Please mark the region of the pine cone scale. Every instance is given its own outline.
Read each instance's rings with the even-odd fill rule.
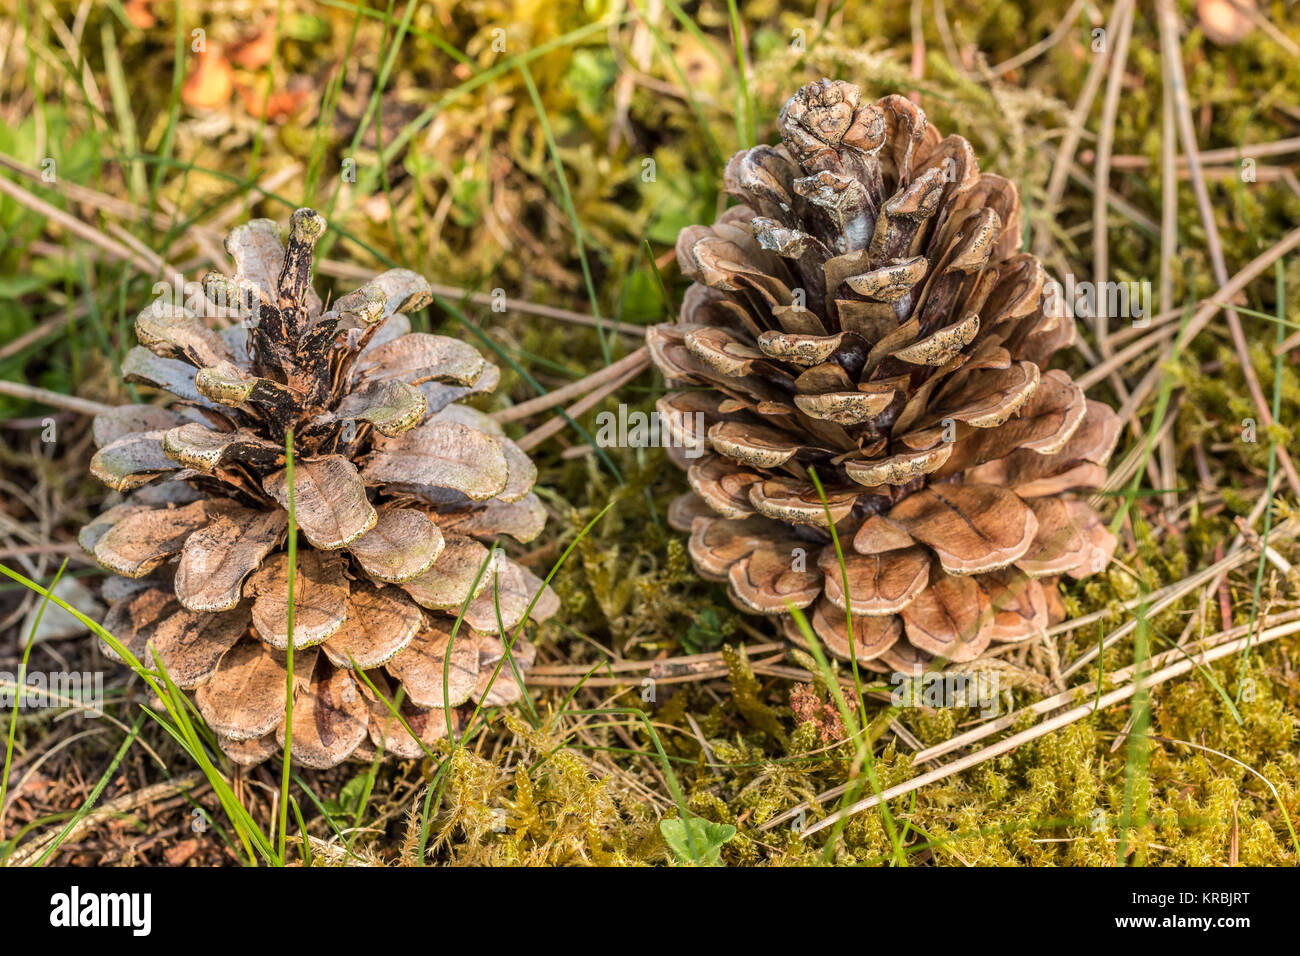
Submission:
[[[867,104],[853,85],[825,79],[799,90],[780,113],[781,144],[739,152],[727,164],[723,186],[739,201],[712,225],[684,228],[676,243],[679,265],[694,283],[685,296],[679,322],[650,328],[646,344],[670,386],[696,389],[669,393],[657,405],[672,435],[696,454],[674,454],[693,490],[669,514],[674,526],[690,531],[689,553],[703,577],[728,583],[733,601],[744,610],[784,616],[791,606],[809,609],[813,631],[838,656],[853,652],[873,667],[915,670],[942,661],[970,662],[996,642],[1030,640],[1050,622],[1047,592],[1058,574],[1081,575],[1104,569],[1116,542],[1079,493],[1099,486],[1119,432],[1110,408],[1088,400],[1065,372],[1044,368],[1052,353],[1073,341],[1074,321],[1044,294],[1046,275],[1035,257],[1018,253],[1020,202],[1009,180],[980,172],[971,146],[959,136],[941,137],[912,102],[895,95]],[[843,551],[842,561],[829,541],[832,521]],[[786,618],[784,632],[801,641],[801,630]]]
[[[523,696],[519,682],[481,673],[479,649],[499,627],[512,639],[515,666],[525,671],[535,651],[519,634],[526,615],[538,622],[557,612],[558,601],[535,575],[476,539],[506,533],[528,539],[539,533],[546,514],[532,491],[537,469],[491,418],[454,403],[495,387],[500,373],[472,348],[448,337],[412,332],[404,312],[429,302],[429,283],[408,270],[390,270],[325,309],[311,282],[312,256],[326,222],[305,208],[292,215],[286,247],[270,219],[237,226],[227,241],[237,274],[205,277],[204,292],[236,323],[216,330],[183,306],[151,306],[136,319],[139,342],[122,365],[125,378],[171,393],[172,407],[125,406],[96,420],[93,473],[127,498],[87,525],[79,539],[104,567],[121,576],[105,582],[109,630],[134,658],[165,669],[180,688],[189,691],[231,760],[249,766],[286,747],[304,767],[328,767],[350,757],[369,759],[379,746],[405,757],[419,756],[462,718],[444,711],[476,700],[504,706]],[[292,501],[299,536],[289,627],[288,507]],[[289,642],[295,647],[293,740],[287,740],[285,682]],[[403,728],[368,685],[402,697]],[[442,694],[442,662],[452,667],[451,693]],[[450,625],[463,606],[466,625],[453,640]],[[291,489],[285,448],[292,430],[294,458]]]

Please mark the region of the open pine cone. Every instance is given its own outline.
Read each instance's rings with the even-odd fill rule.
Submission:
[[[292,215],[287,252],[272,220],[256,220],[235,229],[226,243],[238,269],[233,279],[214,274],[204,278],[206,296],[244,319],[217,332],[184,306],[153,304],[136,319],[137,345],[122,362],[125,379],[172,393],[172,406],[127,405],[95,418],[93,475],[126,497],[82,530],[81,543],[115,577],[106,582],[107,629],[149,666],[162,665],[178,687],[194,691],[197,706],[233,761],[255,764],[284,747],[288,597],[286,433],[294,432],[294,511],[299,532],[293,632],[295,687],[291,758],[318,769],[383,748],[402,757],[418,757],[424,750],[355,670],[360,668],[388,701],[404,688],[401,716],[425,745],[445,735],[467,700],[495,706],[520,699],[515,672],[531,665],[535,650],[519,638],[508,661],[500,634],[515,634],[533,598],[532,620],[543,620],[558,610],[558,601],[536,576],[475,539],[505,534],[525,542],[540,533],[546,516],[532,488],[537,469],[491,418],[456,401],[495,388],[500,373],[473,348],[449,337],[412,332],[403,311],[421,308],[430,301],[428,282],[408,270],[390,270],[326,308],[311,286],[312,253],[326,221],[309,208]],[[465,604],[464,621],[452,642],[453,620]]]
[[[1057,297],[1045,294],[1045,272],[1035,256],[1016,253],[1020,230],[1018,195],[1009,180],[979,172],[970,144],[959,136],[940,137],[916,105],[896,94],[865,105],[856,86],[823,79],[796,92],[779,116],[783,144],[740,151],[726,165],[725,189],[742,203],[725,211],[712,227],[688,227],[678,237],[677,261],[691,279],[679,322],[649,329],[649,350],[670,386],[695,386],[661,398],[658,409],[676,443],[693,492],[673,503],[673,526],[690,532],[690,554],[703,577],[728,583],[732,601],[745,611],[784,616],[786,635],[800,639],[786,604],[808,609],[814,631],[836,656],[848,658],[850,598],[856,658],[874,670],[917,673],[946,662],[970,662],[996,643],[1030,640],[1061,613],[1056,576],[1094,574],[1108,564],[1116,541],[1079,493],[1102,485],[1120,425],[1112,409],[1087,398],[1066,372],[1046,369],[1052,353],[1073,341],[1075,326]],[[844,552],[845,576],[830,540],[827,504]],[[810,477],[812,468],[824,487],[825,505]]]

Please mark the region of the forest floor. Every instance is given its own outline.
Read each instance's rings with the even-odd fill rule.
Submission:
[[[94,408],[140,398],[118,375],[137,313],[162,284],[226,266],[220,240],[232,224],[310,204],[329,219],[316,284],[350,290],[359,276],[401,264],[435,282],[438,299],[415,323],[472,341],[503,369],[501,386],[478,404],[494,412],[572,384],[637,352],[643,326],[673,315],[686,286],[672,255],[677,232],[725,209],[720,172],[734,150],[773,139],[780,104],[803,83],[828,75],[861,85],[865,98],[912,94],[941,130],[970,139],[982,169],[1010,178],[1022,194],[1025,245],[1055,274],[1146,284],[1146,322],[1081,320],[1079,346],[1056,360],[1126,419],[1102,510],[1122,542],[1108,571],[1064,588],[1069,617],[1043,647],[1047,676],[969,708],[895,705],[885,683],[865,688],[865,726],[845,725],[829,691],[847,677],[785,644],[774,621],[739,615],[721,587],[698,578],[665,512],[686,481],[661,449],[593,447],[594,415],[619,407],[649,412],[664,383],[651,368],[595,384],[596,402],[551,432],[552,408],[509,423],[512,437],[548,428],[532,451],[549,520],[544,534],[515,557],[544,574],[577,542],[552,581],[565,609],[540,628],[530,704],[497,712],[473,739],[445,743],[441,761],[388,761],[293,773],[287,851],[265,858],[247,848],[275,832],[282,790],[278,762],[251,770],[197,764],[136,674],[107,660],[81,624],[51,605],[41,641],[25,651],[42,595],[7,577],[0,586],[0,688],[22,672],[102,675],[102,716],[78,707],[0,710],[7,745],[0,799],[0,860],[10,864],[605,864],[1186,865],[1295,864],[1300,858],[1300,571],[1296,419],[1300,412],[1300,25],[1295,2],[1265,2],[1238,43],[1211,42],[1190,2],[743,2],[651,0],[441,0],[356,6],[351,0],[187,3],[0,0],[0,562],[94,615],[104,573],[76,547],[77,531],[109,498],[88,473]]]

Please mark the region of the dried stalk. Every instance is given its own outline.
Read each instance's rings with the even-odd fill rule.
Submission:
[[[77,821],[64,840],[66,845],[73,845],[87,832],[97,825],[105,821],[118,818],[140,807],[144,807],[177,793],[188,791],[205,782],[201,771],[194,771],[183,776],[124,794],[91,811]],[[52,832],[15,849],[8,859],[7,866],[28,866],[58,839],[58,832]]]
[[[1049,36],[1025,49],[1020,53],[988,69],[988,75],[995,76],[1016,69],[1040,56],[1059,43],[1073,28],[1083,7],[1083,0],[1075,0],[1058,25]]]
[[[1049,181],[1043,213],[1046,221],[1050,221],[1063,195],[1069,171],[1084,130],[1084,125],[1099,88],[1104,72],[1103,67],[1109,62],[1109,52],[1096,58],[1090,66],[1079,99],[1070,115],[1065,136],[1063,140]],[[1105,31],[1108,37],[1117,34],[1119,24],[1132,6],[1132,0],[1117,0],[1111,19]]]
[[[1300,621],[1295,621],[1260,633],[1237,639],[1202,652],[1197,659],[1184,656],[1179,660],[1152,672],[1146,677],[1104,694],[1098,700],[1083,704],[1030,728],[875,795],[870,796],[834,813],[799,832],[800,839],[804,839],[846,817],[872,808],[884,801],[892,800],[976,766],[1115,704],[1131,698],[1140,687],[1153,687],[1237,652],[1248,646],[1258,646],[1300,631]]]
[[[1110,62],[1098,141],[1097,160],[1094,170],[1093,232],[1094,248],[1093,270],[1095,281],[1099,283],[1107,281],[1109,270],[1108,224],[1106,196],[1109,190],[1110,164],[1119,99],[1122,87],[1134,17],[1133,5],[1129,4],[1116,12],[1120,25],[1116,46]],[[1100,308],[1095,318],[1095,330],[1098,348],[1103,358],[1109,358],[1111,351],[1109,339],[1109,316],[1105,315],[1106,308]],[[1121,399],[1128,396],[1121,380],[1119,384]]]
[[[1090,681],[988,721],[932,747],[918,750],[913,757],[913,766],[928,762],[973,744],[991,735],[1016,725],[1027,715],[1038,717],[1058,709],[1083,696],[1092,696],[1096,690],[1096,683]],[[820,805],[847,792],[851,785],[844,784],[818,794],[816,798],[792,808],[763,824],[759,829],[767,831],[809,809],[815,804]],[[1200,651],[1206,651],[1250,632],[1251,625],[1240,625],[1198,641]],[[1160,668],[1173,661],[1187,659],[1187,651],[1175,648],[1152,657],[1147,667]],[[1300,608],[1273,616],[1268,621],[1275,626],[1300,621]],[[1112,682],[1127,682],[1136,674],[1136,665],[1130,665],[1109,675]]]
[[[102,233],[73,216],[53,206],[4,177],[0,177],[0,190],[21,205],[61,225],[71,233],[99,247],[116,260],[128,262],[144,275],[156,275],[154,263],[118,242],[114,242]]]
[[[66,395],[42,388],[0,379],[0,393],[57,407],[62,407],[81,414],[96,415],[109,411],[112,406],[70,395]]]
[[[649,364],[649,356],[613,381],[597,388],[565,410],[564,415],[558,415],[519,439],[516,443],[522,450],[528,451],[559,432],[565,427],[568,421],[581,415],[641,374]]]
[[[695,655],[685,655],[671,658],[631,661],[618,661],[600,665],[598,670],[647,676],[655,676],[659,673],[673,673],[682,668],[688,669],[701,664],[715,664],[723,661],[723,654],[716,652]],[[567,665],[553,664],[535,666],[527,672],[530,680],[535,676],[581,676],[591,671],[593,664],[577,664]],[[746,654],[765,654],[784,649],[787,645],[781,642],[769,642],[760,644],[745,645]]]
[[[1226,573],[1247,562],[1253,556],[1252,549],[1244,548],[1175,584],[1126,603],[1128,610],[1147,604],[1147,616],[1157,615],[1200,586],[1222,573]],[[1067,678],[1095,659],[1099,653],[1115,643],[1136,628],[1138,621],[1134,618],[1122,625],[1105,638],[1099,646],[1093,646],[1063,670],[1063,676]],[[1296,529],[1290,521],[1276,528],[1270,536],[1274,541],[1295,535]],[[1082,625],[1082,618],[1068,623],[1071,629]],[[1048,631],[1053,633],[1066,629],[1062,624]]]
[[[648,359],[648,349],[643,346],[634,352],[601,370],[555,390],[493,413],[492,417],[500,423],[515,421],[554,407],[582,395],[599,386],[626,373],[634,367],[644,367]]]
[[[592,316],[571,310],[510,298],[507,302],[509,308],[521,312],[593,327],[598,324]],[[436,295],[449,300],[467,300],[481,306],[492,307],[499,303],[500,299],[486,293],[471,292],[459,287],[430,283],[430,288]],[[368,278],[374,273],[368,268],[335,260],[321,259],[316,262],[316,270],[319,274],[348,279]],[[645,327],[633,324],[604,320],[599,324],[605,329],[640,338],[644,337]]]
[[[1202,164],[1213,165],[1235,163],[1245,157],[1259,158],[1300,152],[1300,137],[1294,137],[1269,143],[1245,144],[1239,147],[1230,147],[1212,150],[1199,151],[1198,158]],[[1141,170],[1150,166],[1150,161],[1146,156],[1117,155],[1112,158],[1112,167],[1118,170]],[[1180,154],[1175,158],[1180,172],[1185,171],[1188,164],[1186,157]],[[1081,153],[1080,161],[1087,162],[1093,158]]]
[[[592,669],[590,665],[579,675],[544,673],[545,668],[533,668],[526,673],[526,680],[529,685],[546,686],[565,686],[608,687],[627,686],[648,678],[659,684],[669,684],[704,681],[724,677],[729,673],[725,663],[703,660],[695,660],[687,662],[687,658],[678,658],[673,661],[649,661],[645,663],[654,665],[646,675],[591,677],[584,676]],[[759,668],[774,664],[784,658],[786,652],[783,647],[776,645],[776,652],[769,657],[753,661],[752,666]],[[747,647],[746,652],[752,654],[757,649]],[[704,658],[721,655],[699,655]]]
[[[1209,193],[1202,175],[1189,98],[1177,39],[1179,27],[1177,11],[1172,0],[1157,0],[1157,12],[1160,31],[1162,53],[1167,79],[1171,83],[1176,116],[1201,219],[1206,232],[1206,243],[1217,283],[1222,287],[1227,284],[1228,278],[1222,247]],[[1239,316],[1234,307],[1226,306],[1226,313],[1229,332],[1240,362],[1243,376],[1262,423],[1266,428],[1273,424],[1272,414],[1253,367]],[[1276,454],[1294,494],[1300,495],[1300,477],[1285,447],[1277,445]]]
[[[1300,226],[1286,235],[1276,243],[1249,263],[1220,289],[1216,300],[1203,301],[1186,325],[1180,338],[1162,352],[1155,364],[1134,390],[1126,406],[1138,407],[1151,393],[1159,382],[1164,373],[1162,366],[1186,346],[1224,307],[1224,300],[1230,299],[1285,255],[1300,246]],[[1076,380],[1082,385],[1089,376],[1085,375]],[[1127,417],[1128,411],[1121,410],[1121,418]]]

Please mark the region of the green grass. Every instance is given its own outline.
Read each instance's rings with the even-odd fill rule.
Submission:
[[[286,484],[288,496],[287,569],[287,631],[285,699],[285,746],[281,761],[281,785],[279,805],[278,852],[280,861],[285,862],[290,793],[289,788],[292,743],[294,695],[294,629],[296,606],[295,591],[297,568],[296,490],[294,480],[293,434],[291,429],[285,439]]]

